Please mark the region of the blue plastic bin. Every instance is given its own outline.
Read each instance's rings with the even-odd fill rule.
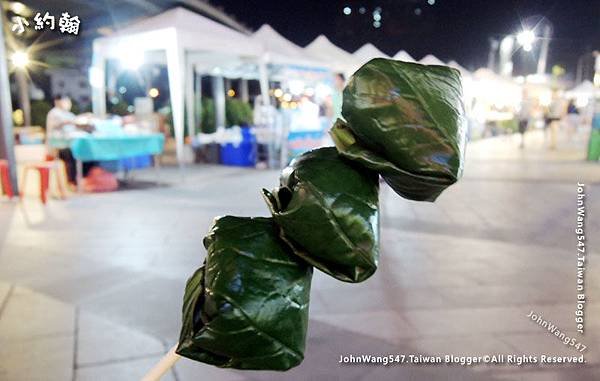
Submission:
[[[250,128],[242,128],[242,142],[237,146],[231,143],[223,144],[220,149],[221,163],[225,165],[248,167],[253,167],[256,165],[257,155],[257,145],[256,138]]]

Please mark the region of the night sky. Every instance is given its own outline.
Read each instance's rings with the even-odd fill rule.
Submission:
[[[584,53],[600,48],[600,0],[428,0],[390,0],[370,1],[348,0],[344,1],[332,0],[261,1],[211,0],[211,4],[221,7],[238,20],[254,30],[264,23],[269,23],[284,36],[303,47],[320,34],[324,34],[337,45],[351,52],[370,41],[386,53],[392,55],[402,48],[418,59],[430,52],[445,61],[454,59],[467,68],[473,69],[486,65],[489,48],[489,38],[502,36],[520,31],[522,21],[535,23],[541,18],[548,20],[554,29],[549,52],[549,67],[554,64],[562,64],[572,74],[575,70],[578,58]],[[373,12],[378,6],[381,10],[381,25],[378,29],[373,26]],[[347,6],[351,8],[351,15],[344,15],[343,10]]]

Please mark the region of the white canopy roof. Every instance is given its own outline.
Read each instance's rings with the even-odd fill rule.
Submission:
[[[178,7],[148,18],[121,29],[111,36],[99,38],[94,41],[95,49],[103,49],[106,56],[118,56],[131,47],[135,51],[152,50],[164,48],[164,42],[169,31],[176,33],[178,45],[187,50],[220,52],[245,56],[259,57],[262,52],[262,46],[247,35],[243,34],[203,16],[183,8]],[[114,50],[115,46],[122,49]]]
[[[357,66],[353,63],[355,59],[353,55],[332,43],[325,35],[320,35],[306,46],[303,50],[311,57],[327,64],[335,70],[344,72],[348,72]]]
[[[407,62],[416,62],[416,61],[410,54],[403,50],[399,50],[393,57],[393,59],[402,61]]]
[[[432,54],[428,54],[419,61],[419,63],[427,65],[446,65],[445,63],[433,55]]]
[[[374,58],[391,58],[381,51],[371,43],[367,43],[361,47],[352,54],[359,63],[361,65]]]
[[[277,64],[288,64],[305,65],[319,67],[326,66],[323,62],[313,59],[301,48],[284,37],[267,24],[263,24],[252,36],[252,39],[264,47],[263,53],[267,62]]]
[[[471,75],[471,73],[465,68],[459,64],[455,61],[454,60],[450,60],[449,62],[448,60],[447,66],[451,67],[460,71],[463,76]]]
[[[581,83],[575,87],[566,92],[566,96],[569,98],[586,97],[591,97],[595,95],[598,91],[591,81],[586,80]]]
[[[90,71],[90,81],[92,85],[92,101],[94,113],[102,115],[106,112],[105,64],[107,59],[114,58],[125,60],[137,59],[157,50],[165,50],[178,162],[183,163],[184,131],[184,109],[193,110],[193,66],[201,62],[205,63],[209,53],[221,55],[220,64],[249,60],[258,64],[260,73],[261,91],[265,95],[268,90],[266,70],[260,60],[264,50],[262,44],[248,36],[186,9],[178,7],[138,22],[124,28],[112,35],[94,40],[92,64]],[[195,125],[194,112],[188,112],[188,129]]]

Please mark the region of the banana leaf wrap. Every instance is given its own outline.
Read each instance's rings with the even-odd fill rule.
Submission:
[[[343,105],[342,114],[346,122],[338,119],[330,133],[341,155],[379,173],[398,194],[408,199],[422,201],[434,201],[444,189],[457,181],[462,174],[466,139],[466,121],[462,99],[462,90],[460,74],[457,70],[444,66],[429,66],[380,58],[371,60],[354,73],[343,93]]]
[[[315,267],[340,280],[348,282],[361,282],[373,274],[377,268],[379,232],[378,227],[378,192],[379,186],[377,174],[342,158],[333,146],[310,151],[299,156],[282,173],[280,187],[270,192],[263,189],[263,194],[275,221],[281,227],[283,239],[295,248],[294,252]]]
[[[291,253],[289,246],[279,238],[279,230],[271,218],[247,218],[226,216],[217,219],[204,241],[207,252],[205,263],[187,282],[184,298],[183,313],[183,323],[177,353],[188,358],[225,368],[265,370],[286,370],[299,364],[303,361],[307,326],[312,267]]]

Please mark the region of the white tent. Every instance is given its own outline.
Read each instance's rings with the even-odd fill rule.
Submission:
[[[311,57],[324,63],[336,71],[343,72],[348,75],[356,68],[356,64],[353,63],[355,59],[353,55],[332,43],[325,35],[320,35],[303,49]]]
[[[477,98],[479,104],[493,104],[500,108],[508,106],[517,107],[521,100],[522,94],[521,86],[510,79],[497,74],[491,70],[486,68],[481,68],[472,73],[471,90],[471,96]]]
[[[192,75],[196,65],[206,61],[210,54],[218,54],[221,58],[212,62],[228,63],[249,61],[260,66],[261,91],[267,92],[266,73],[259,59],[263,49],[261,44],[245,35],[191,11],[178,7],[153,17],[148,18],[122,29],[113,35],[96,39],[93,44],[92,66],[90,70],[90,81],[92,85],[92,100],[94,113],[102,115],[106,113],[105,93],[106,59],[141,60],[156,50],[165,51],[169,80],[169,86],[178,160],[181,164],[183,159],[184,131],[184,109],[193,110],[193,88]],[[194,123],[194,112],[188,112],[188,124],[190,128]],[[222,69],[216,66],[213,73],[218,74]],[[224,108],[224,94],[222,101]]]
[[[374,58],[391,58],[381,51],[371,43],[367,43],[361,47],[352,54],[357,62],[361,65]]]
[[[454,60],[449,60],[446,65],[455,69],[459,70],[463,76],[468,75],[470,75],[470,72],[465,68]]]
[[[252,35],[252,39],[263,46],[264,59],[269,63],[276,64],[286,64],[301,65],[321,67],[325,66],[325,64],[311,57],[300,47],[296,45],[281,35],[268,24],[264,24]]]
[[[402,61],[407,62],[417,62],[410,54],[403,50],[399,50],[393,57],[393,59]]]
[[[591,81],[586,80],[581,83],[575,87],[567,91],[566,94],[567,98],[590,98],[599,92]]]
[[[420,60],[419,63],[426,65],[446,65],[445,63],[433,55],[432,54],[428,54],[430,55],[427,55]]]

